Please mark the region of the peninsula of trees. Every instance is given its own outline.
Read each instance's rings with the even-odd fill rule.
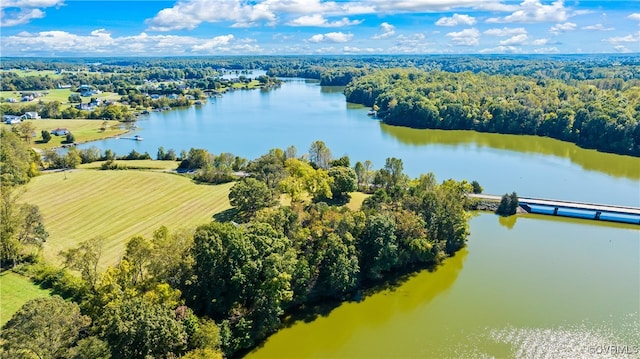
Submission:
[[[380,70],[352,81],[344,90],[348,101],[373,107],[377,112],[377,117],[387,124],[419,128],[461,130],[546,136],[575,143],[583,147],[621,154],[639,156],[640,149],[640,80],[605,79],[568,83],[554,79],[535,79],[530,77],[478,74],[467,72],[457,73],[411,69]]]
[[[355,298],[363,290],[406,273],[434,266],[464,246],[468,235],[468,215],[465,211],[473,185],[465,181],[448,180],[438,183],[431,172],[413,180],[403,173],[403,162],[397,158],[388,158],[382,168],[374,170],[370,162],[351,164],[347,156],[334,159],[323,141],[315,141],[305,155],[299,156],[295,148],[275,149],[247,163],[229,154],[211,155],[205,150],[191,149],[182,161],[183,168],[211,167],[212,171],[235,166],[247,175],[233,185],[228,196],[233,208],[215,216],[216,220],[191,230],[171,232],[165,227],[159,227],[151,237],[121,238],[127,245],[120,263],[102,271],[99,266],[104,238],[88,238],[77,246],[59,252],[64,269],[43,262],[26,269],[36,280],[71,302],[54,297],[29,301],[4,325],[0,341],[2,356],[36,355],[40,357],[143,358],[150,357],[218,358],[223,355],[231,357],[253,347],[280,327],[285,314],[306,311],[318,303]],[[47,238],[38,207],[19,203],[15,194],[37,173],[39,158],[12,131],[2,130],[0,157],[2,161],[2,266],[8,269],[20,263],[39,262],[38,249]],[[351,192],[359,189],[370,194],[358,210],[345,207]],[[158,150],[159,157],[167,152]]]

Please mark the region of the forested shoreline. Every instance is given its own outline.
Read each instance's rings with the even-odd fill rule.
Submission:
[[[18,356],[27,353],[56,357],[128,358],[163,357],[232,357],[252,348],[281,327],[284,315],[302,312],[310,313],[318,303],[338,303],[380,283],[397,280],[403,274],[436,266],[465,246],[468,234],[468,194],[478,188],[477,183],[449,180],[438,183],[431,172],[413,180],[404,174],[402,159],[390,157],[382,168],[375,170],[370,162],[351,164],[347,156],[335,159],[322,141],[313,142],[307,154],[298,155],[296,148],[274,149],[240,167],[249,175],[235,182],[228,195],[232,208],[215,216],[215,220],[191,230],[170,231],[167,227],[159,227],[151,237],[136,236],[122,239],[126,244],[125,254],[118,263],[101,270],[99,264],[105,239],[97,235],[59,253],[63,267],[43,262],[38,254],[47,236],[38,207],[18,202],[20,188],[38,174],[39,157],[12,132],[3,130],[1,144],[3,199],[2,265],[8,269],[17,266],[46,288],[65,298],[66,302],[56,296],[27,302],[4,326],[0,339],[3,355]],[[220,170],[223,161],[233,165],[234,156],[213,156],[205,150],[192,149],[183,162],[184,168],[205,167]],[[350,209],[344,205],[355,189],[371,193],[359,209]],[[62,339],[52,344],[47,335],[60,335]]]
[[[552,79],[538,80],[529,77],[479,74],[467,72],[457,73],[411,69],[381,70],[355,80],[345,87],[346,101],[373,107],[378,118],[387,124],[417,128],[461,130],[546,136],[575,143],[580,146],[619,154],[640,156],[640,88],[638,80],[604,79],[580,82],[575,85]]]

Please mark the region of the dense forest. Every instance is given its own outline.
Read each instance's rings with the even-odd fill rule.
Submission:
[[[373,107],[382,121],[388,124],[418,128],[471,130],[512,134],[541,135],[576,143],[580,146],[619,154],[640,155],[640,80],[632,79],[625,81],[619,78],[598,79],[583,81],[573,85],[555,79],[535,79],[530,77],[478,74],[467,72],[457,73],[408,69],[380,70],[351,82],[345,89],[347,101]]]
[[[236,182],[228,194],[232,209],[216,215],[216,220],[192,230],[170,231],[164,227],[158,228],[150,239],[139,236],[127,239],[125,254],[118,264],[101,271],[98,265],[102,249],[102,237],[89,238],[77,247],[60,252],[63,268],[38,261],[37,249],[47,237],[37,207],[18,203],[16,192],[38,172],[34,169],[39,161],[21,139],[11,131],[3,130],[1,145],[3,186],[2,223],[2,266],[14,267],[18,262],[38,282],[69,301],[56,296],[29,301],[4,325],[0,339],[3,356],[16,357],[29,354],[54,358],[133,358],[160,357],[207,358],[233,357],[253,347],[280,327],[285,313],[312,313],[316,304],[360,297],[362,290],[419,269],[433,267],[465,245],[468,233],[467,194],[475,188],[470,182],[449,180],[438,183],[432,173],[413,179],[404,174],[402,159],[388,158],[383,168],[374,170],[370,162],[351,164],[347,156],[335,159],[322,141],[313,142],[306,155],[298,156],[295,147],[275,149],[247,163],[229,154],[214,156],[203,150],[193,149],[183,155],[183,168],[238,166],[249,175]],[[359,189],[371,194],[357,211],[346,207],[350,192]],[[159,148],[158,158],[169,154]],[[282,195],[291,204],[282,205]]]

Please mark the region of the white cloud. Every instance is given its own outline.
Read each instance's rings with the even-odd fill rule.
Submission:
[[[228,45],[235,37],[231,34],[225,35],[215,37],[201,44],[195,45],[191,48],[195,51],[213,50],[214,48]]]
[[[451,17],[443,17],[436,21],[435,25],[440,26],[448,26],[469,25],[473,25],[476,23],[476,19],[468,15],[461,15],[456,13]]]
[[[504,4],[499,0],[412,0],[397,0],[393,1],[385,0],[370,0],[371,3],[375,4],[380,11],[388,13],[407,12],[419,12],[448,11],[454,9],[468,8],[480,10],[495,11],[514,11],[516,7]]]
[[[510,53],[514,54],[515,53],[521,53],[521,51],[519,48],[512,46],[498,46],[498,47],[483,49],[478,52],[483,53]]]
[[[580,29],[584,30],[588,30],[603,31],[610,31],[615,29],[611,27],[603,27],[605,26],[599,23],[594,25],[584,26]]]
[[[379,53],[383,51],[383,49],[379,48],[371,48],[373,47],[362,48],[346,46],[342,49],[344,53],[352,54],[361,53]]]
[[[526,34],[519,34],[521,35],[516,35],[508,39],[499,42],[499,44],[504,46],[509,45],[521,45],[525,43],[527,39],[528,38]]]
[[[341,27],[348,26],[357,25],[363,22],[362,20],[350,20],[346,17],[336,21],[330,22],[325,18],[322,15],[317,14],[309,16],[302,16],[288,22],[287,25],[294,26],[304,26],[327,27]]]
[[[551,27],[549,31],[554,34],[558,34],[562,32],[566,32],[575,30],[577,26],[575,23],[567,22],[562,24],[557,24]]]
[[[383,22],[380,26],[380,33],[374,36],[373,35],[373,39],[385,39],[390,37],[394,35],[395,33],[395,27],[387,22]]]
[[[483,32],[485,35],[498,36],[512,36],[516,35],[527,34],[527,30],[526,29],[522,27],[516,28],[509,28],[505,27],[501,29],[495,28],[489,29]]]
[[[548,47],[546,48],[539,48],[534,50],[534,53],[542,54],[555,53],[559,53],[559,49],[555,47]]]
[[[275,23],[276,19],[276,15],[265,2],[252,5],[240,0],[186,0],[177,2],[172,8],[166,8],[158,12],[155,17],[146,21],[150,30],[159,31],[167,31],[185,29],[193,29],[203,22],[219,22],[228,21],[233,22],[235,27],[239,27],[252,26],[259,22]]]
[[[44,18],[45,16],[44,8],[53,7],[58,7],[64,4],[62,0],[3,0],[0,4],[0,27],[10,27],[25,24],[34,19]]]
[[[326,42],[335,43],[341,43],[349,41],[353,36],[353,34],[347,34],[340,32],[330,32],[332,33],[321,34],[317,34],[308,39],[309,42],[316,43]]]
[[[640,21],[640,13],[633,13],[629,15],[628,14],[627,18],[633,20]]]
[[[224,53],[237,54],[263,52],[253,39],[237,39],[231,34],[205,39],[187,36],[163,35],[150,35],[144,32],[131,36],[113,37],[111,33],[103,29],[93,30],[89,35],[78,35],[63,31],[46,31],[33,34],[22,32],[17,35],[4,37],[1,46],[2,53],[8,56],[17,55],[35,56],[44,55],[48,56],[65,55],[84,56],[100,54],[113,54],[114,49],[118,49],[118,55],[173,55],[199,53]]]
[[[639,44],[640,42],[640,31],[638,31],[638,32],[624,36],[616,37],[612,37],[605,40],[603,40],[612,43],[610,44],[629,43],[634,43]]]
[[[566,21],[569,17],[567,10],[564,6],[564,0],[558,0],[549,5],[545,5],[540,2],[540,0],[523,0],[518,9],[509,15],[499,18],[490,18],[485,22],[492,23],[528,23],[551,22],[557,22]]]
[[[453,44],[463,46],[474,46],[479,44],[480,34],[478,30],[474,28],[469,28],[471,29],[466,29],[459,32],[452,32],[445,35],[450,38]]]
[[[542,46],[547,44],[549,41],[549,39],[543,38],[539,39],[537,39],[533,41],[532,40],[532,45],[538,46]]]

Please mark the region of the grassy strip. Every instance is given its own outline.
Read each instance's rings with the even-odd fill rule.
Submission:
[[[93,141],[120,135],[128,131],[120,128],[120,122],[116,121],[107,121],[107,127],[105,131],[100,130],[104,121],[100,120],[82,120],[78,119],[68,120],[54,120],[26,120],[32,123],[36,129],[36,136],[31,143],[32,147],[43,150],[63,146],[67,136],[52,136],[51,140],[47,143],[40,143],[42,130],[50,131],[59,128],[67,128],[74,135],[76,143],[81,143]],[[8,128],[12,125],[3,124],[1,125]]]
[[[190,228],[211,221],[214,214],[230,208],[228,193],[233,183],[218,185],[197,185],[185,177],[160,172],[138,171],[107,171],[77,170],[72,172],[48,174],[34,178],[27,186],[27,192],[20,198],[25,202],[38,205],[43,213],[45,225],[50,235],[44,247],[43,253],[46,261],[52,263],[60,263],[58,252],[77,246],[82,241],[98,236],[105,237],[101,266],[116,264],[124,252],[124,243],[134,235],[151,236],[154,230],[164,225],[171,229]]]
[[[127,169],[152,170],[166,170],[164,171],[175,170],[179,166],[180,162],[178,161],[171,161],[149,160],[118,160],[113,162],[119,166],[117,167],[124,167]],[[77,168],[84,169],[101,169],[102,164],[106,161],[98,161],[81,165]]]
[[[0,326],[4,325],[21,306],[30,299],[49,296],[50,291],[42,289],[28,278],[14,272],[6,271],[0,274]]]

